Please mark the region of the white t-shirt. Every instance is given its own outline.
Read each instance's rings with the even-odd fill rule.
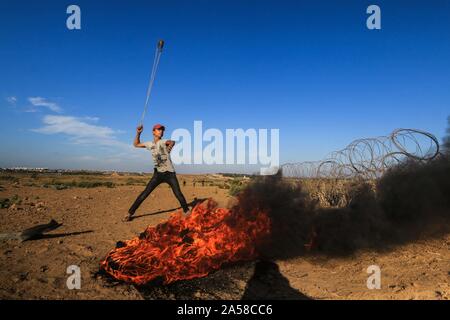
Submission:
[[[171,161],[169,152],[168,151],[165,139],[160,139],[158,142],[150,141],[143,143],[149,151],[151,151],[155,167],[158,172],[175,172],[173,165]]]

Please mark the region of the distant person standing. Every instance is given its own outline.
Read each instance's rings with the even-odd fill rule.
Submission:
[[[140,136],[143,131],[143,126],[138,126],[136,130],[136,136],[133,145],[137,148],[147,148],[152,154],[154,165],[154,171],[151,179],[142,193],[137,198],[128,211],[128,213],[124,219],[124,221],[131,221],[135,212],[141,204],[159,184],[165,182],[170,186],[174,194],[178,200],[185,214],[189,214],[190,212],[186,201],[181,191],[175,171],[170,157],[170,153],[175,143],[174,141],[162,139],[165,128],[162,124],[155,124],[153,127],[153,141],[141,143],[140,140]]]

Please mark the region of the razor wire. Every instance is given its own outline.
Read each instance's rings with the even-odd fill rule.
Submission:
[[[366,179],[375,179],[381,177],[387,169],[408,159],[413,159],[419,161],[428,161],[434,159],[439,153],[439,143],[436,137],[430,133],[421,130],[413,129],[396,129],[390,135],[373,138],[359,139],[355,140],[345,147],[344,149],[332,152],[326,156],[323,160],[317,161],[310,161],[294,163],[287,163],[281,166],[283,176],[287,177],[302,178],[337,178],[341,179],[358,177]]]

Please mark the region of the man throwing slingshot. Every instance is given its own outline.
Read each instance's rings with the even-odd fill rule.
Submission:
[[[142,193],[137,198],[129,210],[128,213],[124,219],[124,221],[131,221],[135,212],[141,204],[159,184],[164,182],[169,184],[174,194],[178,200],[185,214],[189,214],[190,212],[186,201],[181,191],[172,162],[170,158],[170,153],[175,143],[174,141],[162,139],[165,128],[162,124],[155,124],[153,127],[153,141],[141,143],[140,140],[140,136],[143,130],[143,126],[141,125],[136,128],[136,136],[133,145],[137,148],[146,148],[151,151],[154,163],[154,172],[151,179]]]

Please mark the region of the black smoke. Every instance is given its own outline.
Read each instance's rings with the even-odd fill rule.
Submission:
[[[303,188],[301,180],[295,181],[284,179],[280,175],[259,177],[249,184],[238,196],[238,205],[241,210],[248,211],[255,207],[268,211],[272,222],[272,234],[270,240],[259,248],[261,256],[268,259],[285,258],[308,254],[339,255],[349,255],[360,249],[388,250],[394,246],[425,238],[438,237],[450,231],[450,156],[443,154],[429,162],[407,161],[391,168],[374,184],[366,181],[360,181],[350,184],[352,198],[346,206],[341,208],[321,208]]]

